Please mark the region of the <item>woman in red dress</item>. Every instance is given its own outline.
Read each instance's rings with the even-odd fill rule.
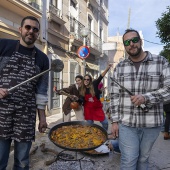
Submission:
[[[84,112],[85,120],[90,123],[94,123],[94,121],[100,121],[100,122],[105,130],[108,130],[108,121],[106,117],[105,116],[104,112],[102,108],[103,106],[101,102],[100,101],[100,96],[101,92],[98,88],[98,86],[101,81],[112,65],[113,64],[109,64],[105,71],[96,79],[93,81],[92,82],[92,77],[88,74],[85,75],[83,81],[82,85],[80,89],[80,95],[83,96],[84,100]]]

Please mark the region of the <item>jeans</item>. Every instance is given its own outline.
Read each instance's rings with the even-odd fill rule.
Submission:
[[[114,151],[120,153],[119,144],[117,139],[113,140],[110,140],[110,142],[113,146]]]
[[[120,124],[119,125],[119,146],[121,153],[121,162],[120,169],[123,170],[147,170],[148,168],[148,160],[152,147],[160,132],[161,128],[162,127],[146,128],[136,128],[130,127]]]
[[[101,123],[103,128],[107,131],[108,129],[108,121],[106,117],[105,118],[102,122],[101,120],[100,123]],[[94,122],[94,120],[87,120],[88,123],[93,124]]]
[[[14,163],[13,170],[29,170],[29,152],[31,148],[32,142],[20,142],[14,141]],[[10,149],[11,144],[12,140],[0,140],[0,170],[5,170],[7,166],[8,162],[9,155]]]

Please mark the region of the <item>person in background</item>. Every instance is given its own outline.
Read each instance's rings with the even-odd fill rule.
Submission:
[[[101,81],[98,86],[98,88],[100,91],[103,87],[104,89],[103,84]]]
[[[123,41],[124,47],[129,57],[118,63],[114,71],[113,79],[130,91],[131,91],[133,95],[128,94],[128,93],[113,81],[112,81],[111,85],[110,96],[110,108],[112,125],[111,130],[113,137],[119,137],[119,146],[121,153],[121,159],[120,170],[146,170],[148,167],[148,160],[152,147],[158,136],[160,132],[163,119],[163,102],[168,102],[170,98],[170,65],[167,59],[161,56],[152,54],[147,51],[143,51],[142,46],[142,40],[137,30],[129,29],[125,31],[123,37]]]
[[[44,74],[40,77],[29,82],[19,87],[12,91],[7,91],[12,87],[19,84],[24,81],[29,79],[42,72],[49,69],[49,60],[46,54],[40,51],[34,44],[37,39],[39,35],[40,27],[40,23],[34,16],[28,16],[23,18],[19,30],[21,36],[20,40],[0,39],[0,81],[1,79],[0,88],[0,170],[6,169],[8,162],[9,155],[11,142],[14,141],[14,161],[13,170],[29,170],[29,154],[31,147],[32,143],[35,139],[36,108],[38,110],[39,124],[38,128],[40,133],[43,133],[46,129],[47,126],[45,113],[45,109],[47,102],[48,77],[48,73]]]
[[[83,98],[84,102],[83,101],[84,107],[84,112],[85,120],[91,124],[95,123],[93,122],[96,121],[100,121],[100,122],[105,130],[108,130],[108,121],[106,117],[105,116],[104,112],[102,108],[103,106],[101,102],[100,101],[100,96],[101,92],[98,88],[98,86],[101,81],[112,65],[113,64],[109,64],[105,71],[99,76],[100,77],[93,81],[92,82],[92,77],[88,74],[85,75],[83,81],[82,85],[80,89],[80,94]]]
[[[109,148],[115,153],[120,154],[121,153],[119,147],[118,139],[110,139],[109,142]]]
[[[105,88],[104,87],[103,82],[100,82],[98,86],[99,91],[101,92],[100,97],[104,96],[103,95],[102,93],[103,93]],[[99,79],[98,78],[98,76],[96,76],[94,80],[92,77],[92,81]]]
[[[67,97],[64,103],[62,109],[63,107],[64,118],[64,122],[68,122],[71,121],[71,112],[72,108],[70,106],[71,102],[75,100],[77,100],[79,104],[79,105],[78,109],[74,109],[75,115],[76,115],[76,119],[79,121],[84,121],[84,113],[83,109],[82,102],[79,98],[79,88],[80,88],[82,84],[83,76],[81,75],[77,75],[75,78],[76,84],[71,85],[67,88],[65,88],[58,90],[54,89],[54,90],[57,94],[62,95],[62,92],[60,91],[63,91],[73,96],[69,97]]]
[[[164,140],[166,140],[170,139],[169,129],[170,131],[169,127],[170,129],[170,103],[166,104],[164,106],[165,117],[164,130]]]

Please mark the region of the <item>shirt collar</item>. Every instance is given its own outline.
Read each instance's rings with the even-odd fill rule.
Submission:
[[[144,62],[148,61],[152,61],[153,59],[153,55],[148,51],[144,51],[148,54],[147,55],[143,61]],[[132,62],[129,58],[129,57],[125,59],[125,62],[131,62],[132,64]]]

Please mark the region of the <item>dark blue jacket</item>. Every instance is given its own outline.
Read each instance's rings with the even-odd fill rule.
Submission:
[[[47,102],[47,98],[48,80],[48,71],[47,73],[39,77],[38,80],[36,88],[36,98],[37,108],[42,109],[44,109]],[[12,55],[16,48],[17,44],[19,40],[4,39],[0,39],[0,72]],[[46,54],[45,54],[37,48],[35,47],[36,52],[35,57],[36,70],[37,74],[49,69],[49,60]],[[20,44],[18,52],[27,55],[31,55],[32,53],[33,48],[27,48],[21,45]]]

